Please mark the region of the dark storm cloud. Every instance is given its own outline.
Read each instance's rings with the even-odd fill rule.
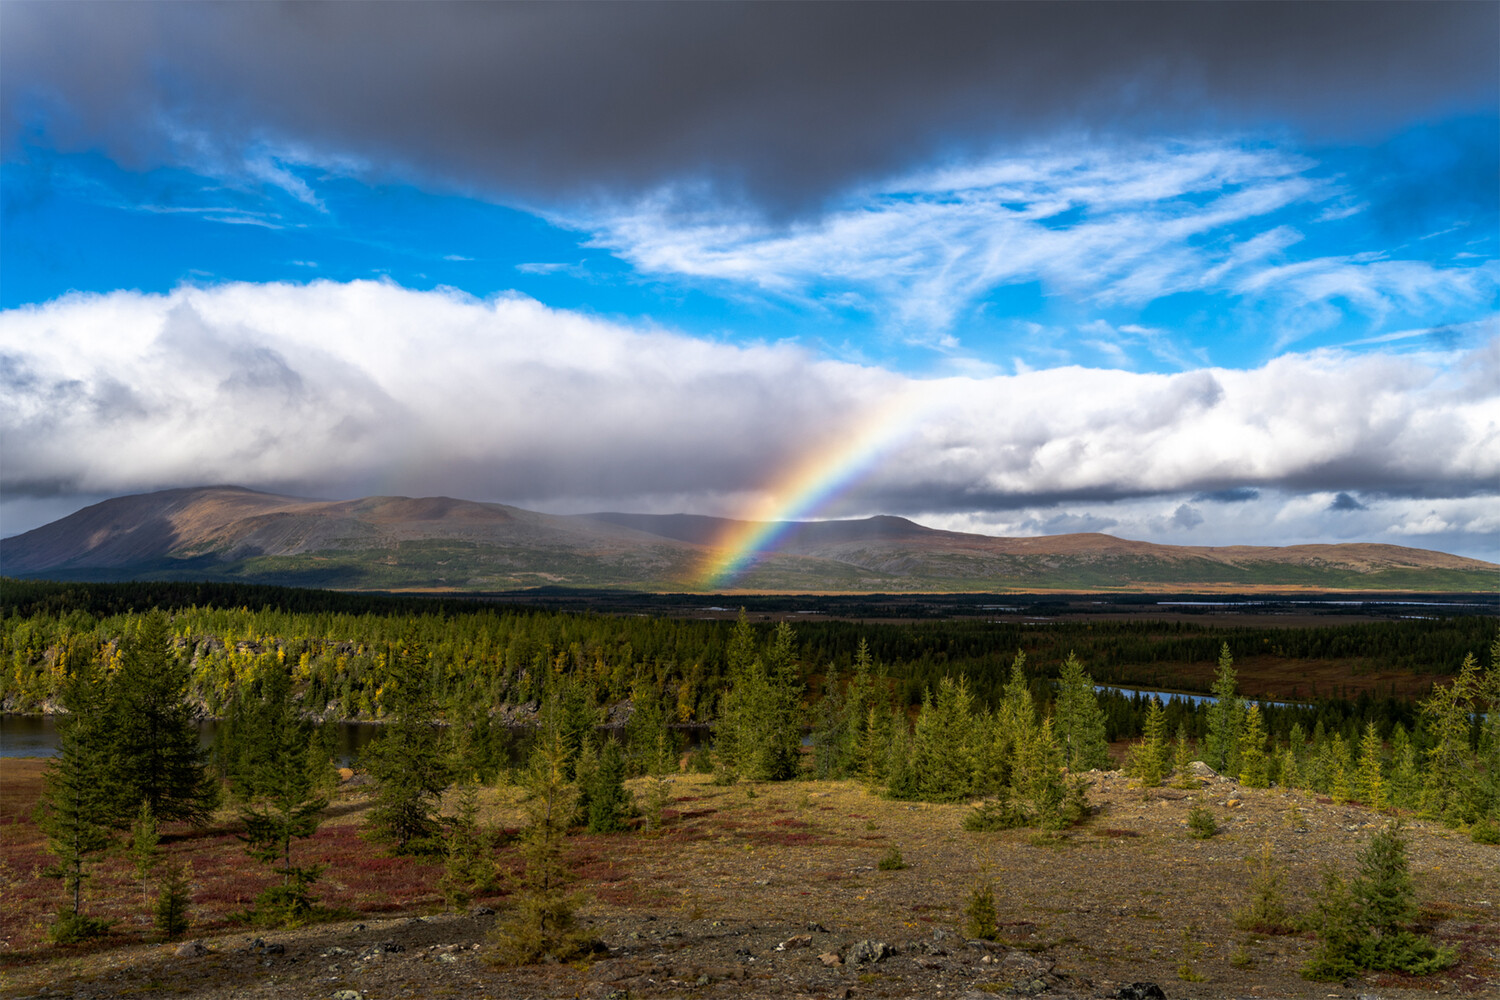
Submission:
[[[1421,116],[1494,110],[1500,7],[1492,3],[1108,4],[105,4],[6,3],[0,43],[4,143],[12,154],[26,140],[72,149],[99,148],[132,165],[235,158],[258,144],[298,147],[310,157],[352,155],[372,166],[515,198],[636,191],[688,175],[782,208],[807,206],[854,180],[901,169],[935,154],[975,152],[1063,129],[1129,132],[1290,124],[1310,134],[1379,136]]]
[[[1241,503],[1259,499],[1260,491],[1246,486],[1198,493],[1192,498],[1192,502]]]
[[[1365,505],[1346,492],[1340,492],[1329,505],[1328,510],[1333,511],[1362,511],[1367,509]]]

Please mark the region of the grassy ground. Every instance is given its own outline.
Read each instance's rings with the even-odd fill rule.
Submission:
[[[1460,951],[1460,965],[1429,980],[1379,974],[1348,985],[1307,983],[1297,973],[1315,944],[1309,935],[1269,936],[1238,930],[1232,913],[1247,901],[1252,862],[1267,843],[1285,873],[1288,901],[1304,907],[1324,865],[1350,870],[1357,850],[1387,818],[1357,807],[1208,779],[1194,788],[1141,790],[1113,771],[1088,775],[1094,816],[1059,839],[1030,830],[976,834],[960,828],[967,807],[886,801],[851,781],[717,787],[698,775],[674,778],[665,829],[657,835],[574,836],[568,844],[586,925],[610,950],[584,962],[495,971],[480,959],[490,916],[443,915],[433,863],[391,858],[357,835],[368,803],[361,787],[343,787],[319,836],[297,850],[329,866],[318,889],[325,905],[358,911],[358,918],[290,931],[257,931],[237,919],[268,878],[243,852],[227,819],[202,830],[171,829],[167,847],[193,864],[193,931],[209,948],[201,958],[178,958],[172,945],[152,944],[123,858],[109,858],[89,887],[88,911],[117,920],[111,937],[86,947],[62,949],[44,944],[44,927],[60,895],[58,884],[37,874],[48,861],[28,814],[40,790],[40,761],[0,763],[0,970],[6,996],[160,994],[209,997],[327,996],[337,988],[358,989],[367,1000],[400,996],[930,996],[1043,991],[1055,996],[1105,996],[1130,981],[1157,981],[1169,996],[1351,996],[1356,989],[1389,998],[1500,991],[1500,851],[1423,822],[1408,823],[1425,928]],[[970,947],[956,933],[972,890],[994,885],[1001,943]],[[522,824],[516,788],[485,789],[483,819],[504,832]],[[1186,813],[1196,805],[1210,809],[1222,831],[1207,841],[1189,837]],[[866,938],[900,948],[882,961],[856,962],[852,946]],[[518,870],[517,848],[508,843],[495,853],[502,872]],[[287,949],[274,957],[245,944],[259,934]],[[503,889],[479,902],[504,916],[508,896]],[[908,867],[882,871],[879,860],[897,849]]]

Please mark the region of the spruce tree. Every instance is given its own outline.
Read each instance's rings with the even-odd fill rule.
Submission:
[[[81,662],[65,684],[61,700],[68,713],[58,719],[59,740],[57,755],[48,763],[42,800],[35,820],[45,836],[47,850],[57,861],[43,873],[62,881],[69,898],[69,908],[61,910],[52,931],[53,940],[64,943],[103,933],[108,924],[82,915],[83,884],[91,877],[89,867],[110,842],[110,826],[115,806],[110,786],[108,717],[97,672],[91,662]]]
[[[624,785],[625,771],[624,755],[617,741],[612,736],[604,745],[599,754],[597,767],[590,792],[587,814],[587,830],[591,833],[615,833],[628,829],[628,822],[634,811],[633,797]]]
[[[1471,654],[1464,658],[1458,674],[1450,685],[1434,687],[1429,697],[1420,704],[1421,717],[1428,737],[1422,813],[1453,825],[1478,819],[1481,788],[1472,753],[1473,720],[1480,710],[1479,701],[1483,685],[1475,658]]]
[[[912,744],[912,765],[918,776],[918,795],[927,801],[956,801],[970,794],[974,770],[972,701],[965,678],[944,677],[940,681],[936,699],[926,693],[916,724]]]
[[[1243,728],[1245,707],[1237,692],[1237,682],[1231,654],[1227,642],[1222,644],[1216,676],[1212,689],[1215,700],[1209,707],[1209,729],[1205,747],[1208,764],[1218,772],[1232,774],[1238,773],[1239,738]]]
[[[730,643],[728,668],[729,680],[715,732],[714,752],[718,781],[731,782],[740,776],[752,780],[785,780],[798,775],[801,759],[801,696],[803,687],[795,653],[795,634],[788,624],[782,622],[773,633],[772,642],[764,657],[753,657],[753,633],[742,613]]]
[[[522,836],[521,851],[525,865],[512,897],[514,903],[510,918],[496,925],[492,939],[491,961],[500,965],[526,965],[548,956],[557,961],[570,960],[583,949],[584,937],[576,923],[575,912],[580,899],[569,889],[572,879],[565,861],[565,838],[576,808],[576,789],[568,779],[565,766],[567,754],[554,713],[555,705],[544,711],[543,726],[522,778],[528,822]]]
[[[228,756],[233,796],[240,801],[247,853],[263,863],[275,865],[282,882],[264,891],[257,901],[257,916],[264,922],[292,922],[308,915],[313,905],[309,890],[321,871],[320,867],[294,865],[292,850],[294,841],[314,836],[329,801],[322,791],[321,772],[329,769],[329,761],[318,755],[313,723],[299,716],[288,669],[278,664],[268,666],[256,685],[240,693],[236,710],[241,742],[238,751]]]
[[[1053,719],[1056,736],[1063,753],[1066,766],[1074,772],[1106,768],[1110,765],[1105,720],[1092,680],[1074,654],[1070,652],[1060,671],[1058,695]]]
[[[1165,713],[1161,701],[1152,696],[1148,709],[1142,740],[1130,749],[1128,770],[1131,775],[1140,779],[1144,788],[1158,787],[1167,771],[1167,745]]]
[[[448,819],[444,843],[444,872],[438,885],[450,909],[461,910],[479,893],[487,892],[494,888],[495,866],[490,854],[490,839],[479,822],[478,786],[471,781],[462,781],[458,787],[455,815]]]
[[[181,936],[190,926],[189,909],[191,898],[191,866],[169,857],[165,862],[153,913],[156,930],[164,938],[170,940]]]
[[[1382,760],[1383,745],[1375,723],[1372,719],[1367,725],[1359,746],[1359,755],[1356,767],[1357,777],[1356,790],[1360,798],[1369,809],[1383,811],[1388,804]]]
[[[1251,703],[1245,713],[1244,724],[1238,741],[1239,753],[1239,780],[1244,786],[1252,788],[1266,788],[1269,784],[1269,763],[1266,753],[1267,736],[1258,704]]]
[[[376,800],[369,817],[377,835],[389,841],[397,854],[433,853],[441,849],[437,809],[440,797],[451,781],[451,768],[445,752],[442,730],[435,717],[428,675],[428,659],[424,648],[409,635],[390,657],[394,662],[386,696],[395,716],[367,746],[360,760],[376,783]]]
[[[141,887],[143,906],[149,906],[151,877],[163,858],[158,825],[150,810],[149,803],[143,801],[136,818],[132,825],[126,848],[135,876]]]
[[[156,609],[140,617],[120,641],[117,669],[107,684],[107,704],[113,820],[118,827],[128,826],[144,800],[160,823],[180,820],[204,823],[218,803],[218,786],[207,770],[208,753],[200,744],[196,711],[186,700],[190,677],[188,666],[175,655],[167,615]]]

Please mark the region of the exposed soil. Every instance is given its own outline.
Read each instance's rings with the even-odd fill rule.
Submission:
[[[1204,778],[1195,789],[1140,789],[1114,771],[1088,775],[1093,817],[1058,840],[1031,830],[973,834],[959,826],[968,806],[901,803],[878,798],[853,781],[719,787],[700,776],[678,776],[665,829],[658,835],[576,836],[569,843],[585,923],[601,949],[586,961],[497,970],[484,962],[484,942],[496,917],[487,913],[445,914],[432,887],[438,867],[382,857],[378,847],[352,836],[366,806],[362,788],[346,787],[306,856],[331,863],[318,888],[326,904],[360,911],[357,918],[288,930],[258,930],[233,920],[266,879],[225,828],[175,832],[169,847],[194,858],[194,916],[203,949],[146,942],[121,859],[111,860],[92,887],[91,911],[118,918],[113,936],[84,950],[42,944],[40,933],[60,894],[57,883],[36,878],[40,843],[24,800],[35,800],[40,762],[4,761],[0,857],[4,865],[0,995],[65,997],[170,996],[213,998],[326,997],[352,989],[365,1000],[404,997],[979,997],[991,994],[1104,998],[1135,982],[1157,982],[1167,997],[1410,997],[1500,994],[1500,851],[1430,823],[1406,821],[1425,929],[1461,954],[1458,966],[1425,980],[1379,973],[1347,984],[1309,983],[1297,973],[1315,944],[1310,935],[1266,936],[1236,930],[1231,915],[1247,901],[1251,862],[1268,841],[1285,870],[1288,901],[1303,908],[1325,865],[1352,869],[1354,854],[1387,817],[1293,793],[1240,789],[1228,779]],[[992,882],[1002,931],[998,942],[967,942],[956,930],[973,887]],[[515,788],[487,790],[486,820],[505,830],[520,826]],[[1185,817],[1193,805],[1207,805],[1222,828],[1211,840],[1191,839]],[[909,867],[882,871],[876,864],[895,847]],[[516,870],[516,848],[507,844],[496,852],[503,871]],[[860,942],[885,944],[888,955],[858,960]],[[479,902],[504,914],[504,891]]]

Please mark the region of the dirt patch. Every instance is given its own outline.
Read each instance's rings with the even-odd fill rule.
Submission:
[[[1409,821],[1413,866],[1427,928],[1462,954],[1458,967],[1428,980],[1376,975],[1349,985],[1307,983],[1296,973],[1314,945],[1309,936],[1272,937],[1237,931],[1231,915],[1246,900],[1251,863],[1268,841],[1286,873],[1288,897],[1304,902],[1326,864],[1351,868],[1355,852],[1386,819],[1356,806],[1322,804],[1296,793],[1244,790],[1221,778],[1189,790],[1141,790],[1113,771],[1088,775],[1094,816],[1059,839],[1029,830],[978,834],[960,829],[967,806],[892,802],[848,781],[718,787],[695,775],[676,778],[668,824],[660,835],[574,836],[569,856],[587,900],[581,914],[602,949],[588,961],[495,971],[481,957],[493,914],[444,914],[432,886],[437,867],[390,858],[356,835],[366,804],[358,788],[341,794],[321,850],[331,860],[320,889],[326,902],[361,911],[359,919],[284,931],[255,931],[233,920],[265,878],[225,830],[174,833],[173,850],[195,850],[194,915],[205,952],[179,957],[176,945],[142,943],[138,896],[110,902],[130,887],[102,870],[91,907],[120,921],[112,938],[85,951],[42,945],[38,933],[58,895],[56,882],[35,878],[25,867],[40,846],[27,819],[5,825],[0,853],[8,867],[0,932],[6,942],[3,996],[325,997],[349,988],[368,1000],[392,997],[872,997],[1020,995],[1109,996],[1133,981],[1156,981],[1169,997],[1272,997],[1492,995],[1500,988],[1500,852],[1428,823]],[[973,887],[992,883],[1001,924],[999,942],[966,942],[956,930]],[[521,824],[515,788],[485,790],[485,821],[512,830]],[[1186,812],[1199,804],[1212,810],[1222,831],[1207,841],[1189,837]],[[909,867],[883,872],[877,862],[894,846]],[[503,869],[516,869],[515,845],[496,851]],[[503,914],[508,900],[502,891],[479,903]]]

